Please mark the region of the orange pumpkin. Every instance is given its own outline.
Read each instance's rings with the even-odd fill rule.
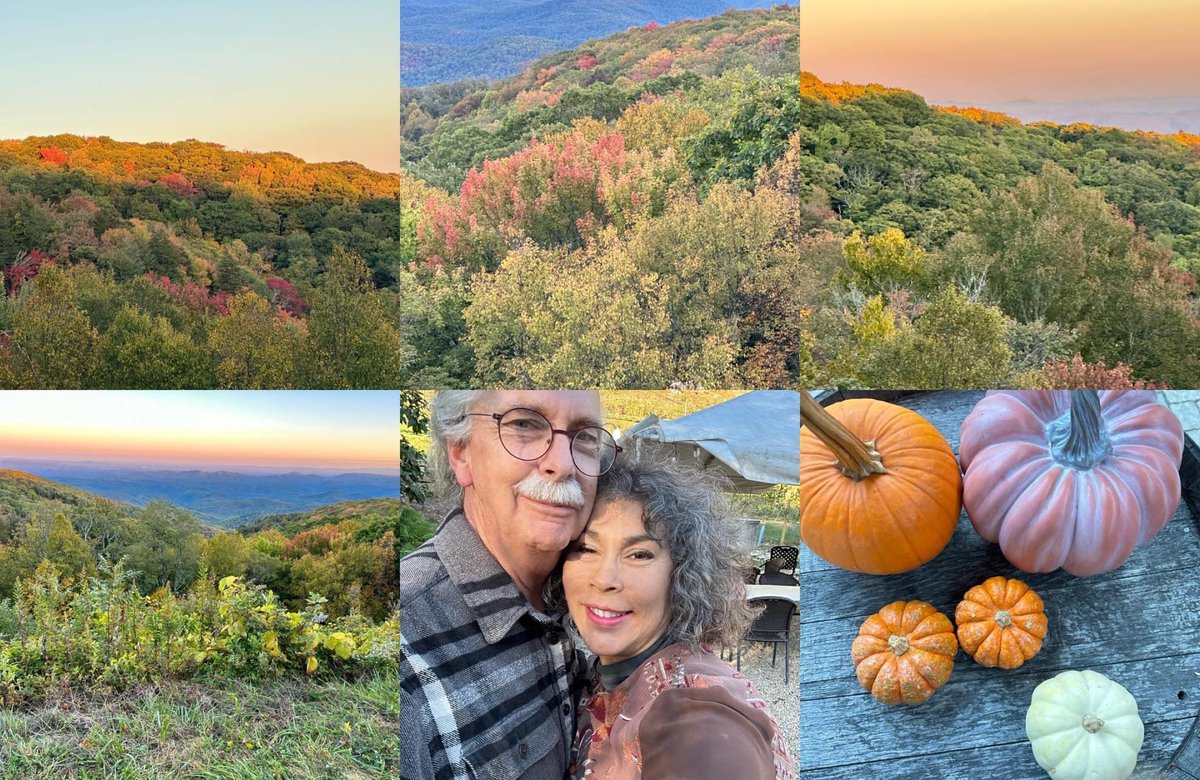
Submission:
[[[968,590],[955,610],[958,640],[963,650],[978,663],[986,667],[1017,668],[1039,651],[1048,628],[1048,622],[1041,597],[1027,585],[1019,580],[996,576]]]
[[[958,463],[948,442],[927,420],[911,410],[874,399],[852,399],[823,408],[806,392],[801,392],[801,465],[800,492],[802,541],[823,560],[852,571],[875,574],[891,574],[911,570],[933,559],[948,544],[960,516],[962,481]]]
[[[916,705],[927,701],[950,678],[958,645],[950,619],[924,601],[896,601],[884,607],[865,621],[852,644],[851,655],[860,684],[882,703],[889,705]]]

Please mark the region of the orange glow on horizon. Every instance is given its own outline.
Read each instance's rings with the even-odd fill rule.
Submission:
[[[320,399],[313,394],[276,394],[268,400],[250,392],[228,396],[220,393],[171,393],[152,395],[111,391],[95,393],[30,393],[16,391],[0,394],[5,407],[0,414],[0,465],[5,458],[108,461],[149,465],[234,467],[238,466],[391,471],[399,468],[398,398],[390,410],[388,393],[372,399],[375,408],[361,411],[354,394],[330,394]],[[288,401],[304,403],[304,407],[290,408]],[[338,409],[331,401],[350,401]]]
[[[805,0],[801,6],[801,68],[831,82],[876,83],[913,90],[933,102],[972,102],[976,104],[1018,100],[1095,100],[1196,94],[1193,33],[1200,28],[1200,5],[1161,0],[1150,0],[1136,5],[1109,0],[1080,3],[1046,3],[1039,0],[981,0],[967,3],[956,0]]]

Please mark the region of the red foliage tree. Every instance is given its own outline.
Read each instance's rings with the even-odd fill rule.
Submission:
[[[325,524],[299,533],[286,543],[283,552],[283,558],[297,558],[307,553],[315,555],[324,555],[336,547],[347,535],[339,525]]]
[[[65,165],[69,160],[68,154],[63,150],[55,146],[39,147],[39,159],[45,162],[56,165]]]
[[[180,284],[173,281],[167,276],[159,276],[150,270],[146,275],[148,279],[164,289],[179,303],[189,311],[197,314],[208,313],[216,313],[223,316],[229,313],[228,307],[229,293],[222,292],[210,295],[207,289],[192,281],[187,281]]]
[[[597,67],[598,61],[595,56],[589,54],[577,58],[576,63],[578,68],[582,70],[589,71]]]
[[[1166,383],[1156,383],[1133,378],[1131,366],[1120,362],[1114,367],[1108,369],[1103,362],[1091,363],[1085,362],[1080,354],[1076,353],[1070,360],[1056,361],[1047,361],[1042,370],[1042,375],[1051,389],[1167,389]]]
[[[303,298],[296,292],[294,288],[287,280],[277,277],[268,277],[265,284],[272,292],[272,300],[281,309],[296,317],[301,317],[309,310]]]
[[[181,173],[173,172],[166,174],[158,179],[158,183],[163,185],[180,195],[187,196],[195,195],[198,191],[193,182],[186,176]]]
[[[24,282],[36,276],[41,266],[48,262],[53,262],[53,258],[41,250],[35,249],[19,254],[14,262],[8,265],[5,270],[4,277],[7,292],[10,297],[16,296]]]
[[[584,238],[579,226],[606,221],[605,187],[618,180],[630,165],[621,134],[607,134],[591,141],[578,134],[560,143],[550,144],[535,140],[527,148],[507,158],[485,162],[482,168],[469,172],[462,187],[457,206],[441,204],[432,199],[427,202],[417,231],[422,255],[430,265],[451,264],[472,267],[493,266],[520,235],[542,246],[580,246]]]

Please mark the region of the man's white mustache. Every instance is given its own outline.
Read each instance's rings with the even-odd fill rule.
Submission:
[[[550,504],[582,508],[586,501],[581,484],[573,477],[562,481],[550,480],[535,472],[530,474],[514,486],[514,492],[530,499]]]

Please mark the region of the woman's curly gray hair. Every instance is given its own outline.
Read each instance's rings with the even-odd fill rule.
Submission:
[[[707,644],[736,645],[759,610],[747,603],[742,571],[751,564],[741,533],[713,479],[698,470],[644,454],[620,460],[599,481],[596,505],[603,501],[629,500],[642,506],[644,527],[667,549],[673,564],[669,596],[670,619],[666,632],[672,641],[690,645]]]

